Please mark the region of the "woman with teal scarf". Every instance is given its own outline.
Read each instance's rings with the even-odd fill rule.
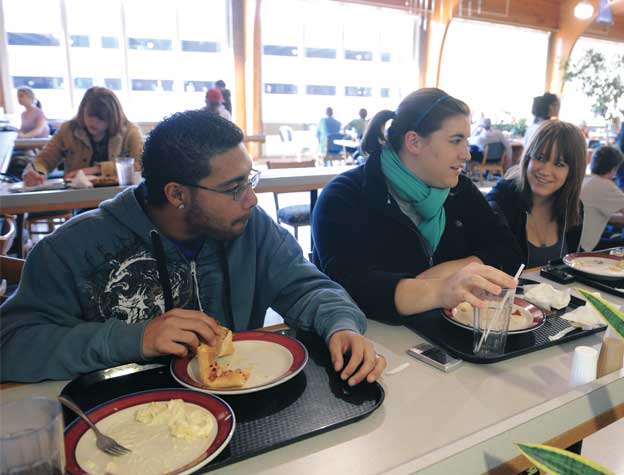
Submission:
[[[464,300],[479,307],[485,303],[477,297],[481,288],[496,293],[502,288],[515,287],[516,282],[511,276],[520,264],[520,251],[508,227],[492,211],[476,186],[461,173],[470,156],[467,141],[470,134],[469,107],[438,89],[421,89],[407,96],[396,111],[380,111],[371,121],[362,142],[362,152],[369,156],[366,164],[340,175],[323,190],[313,213],[314,260],[321,270],[344,286],[368,316],[382,320],[399,320],[403,317],[441,307],[454,307]],[[386,124],[391,118],[392,123],[385,132]]]

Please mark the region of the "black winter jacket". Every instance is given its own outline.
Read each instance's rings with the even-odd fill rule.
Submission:
[[[458,185],[452,189],[444,205],[446,216],[446,227],[436,252],[431,256],[430,246],[413,223],[400,209],[388,190],[381,169],[379,153],[370,157],[364,165],[338,176],[323,189],[313,213],[312,230],[314,243],[313,258],[319,268],[346,289],[368,317],[388,321],[400,321],[394,302],[395,288],[401,279],[414,277],[436,264],[476,255],[484,262],[513,274],[520,264],[520,251],[509,229],[492,211],[476,186],[464,176],[460,176]]]
[[[504,179],[498,181],[492,190],[487,194],[486,198],[496,213],[502,216],[506,221],[522,252],[522,262],[526,263],[528,259],[528,251],[526,227],[529,205],[523,198],[513,181]],[[580,250],[580,241],[583,223],[583,207],[581,202],[580,209],[581,222],[576,226],[569,227],[565,234],[565,238],[569,252],[576,252]]]

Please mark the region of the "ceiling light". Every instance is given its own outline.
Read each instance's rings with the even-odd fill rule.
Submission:
[[[575,6],[574,13],[575,17],[582,20],[586,20],[592,17],[594,12],[594,8],[592,4],[587,1],[581,1]]]

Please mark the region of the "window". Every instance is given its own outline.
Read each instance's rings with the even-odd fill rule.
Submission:
[[[67,119],[73,116],[86,89],[95,85],[106,86],[116,92],[129,119],[133,121],[155,121],[178,110],[203,107],[206,90],[219,78],[232,85],[233,79],[233,56],[230,41],[230,0],[179,0],[175,2],[164,0],[2,0],[8,40],[8,65],[14,88],[22,84],[30,84],[43,104],[46,115],[53,119]]]
[[[336,95],[336,86],[310,85],[306,85],[306,94],[311,95],[329,95],[333,96]]]
[[[605,120],[601,117],[596,117],[592,111],[592,101],[587,95],[583,93],[582,86],[579,82],[565,82],[561,103],[560,115],[563,119],[571,122],[577,124],[584,122],[588,125],[601,128],[605,126]],[[577,41],[570,58],[570,63],[575,64],[582,58],[589,49],[599,52],[604,56],[608,67],[613,67],[618,56],[624,54],[624,49],[621,42],[609,41],[596,39],[585,37],[581,37]],[[620,68],[619,73],[620,78],[624,81],[624,74]],[[620,110],[624,110],[624,99],[620,103]],[[608,75],[612,77],[611,71]]]
[[[345,87],[345,95],[348,96],[357,96],[368,97],[372,96],[372,88],[368,87],[367,87],[346,86],[348,87]]]
[[[297,94],[297,86],[293,84],[288,84],[270,83],[265,85],[265,93],[270,94]]]
[[[513,120],[523,118],[532,119],[531,110],[533,97],[544,93],[544,72],[546,68],[548,44],[548,32],[483,22],[454,19],[451,23],[448,32],[441,67],[440,88],[467,103],[476,118],[482,114],[491,119],[493,123],[502,122],[509,123]],[[510,52],[509,45],[522,45],[522,50],[531,54],[516,55]]]
[[[414,27],[417,16],[407,15],[401,11],[373,6],[327,0],[262,0],[262,33],[263,119],[268,130],[272,124],[317,124],[328,106],[333,107],[335,118],[344,124],[357,117],[360,108],[366,108],[371,115],[382,109],[395,109],[403,91],[411,93],[418,70],[414,52]],[[390,76],[396,83],[392,92],[386,86]]]

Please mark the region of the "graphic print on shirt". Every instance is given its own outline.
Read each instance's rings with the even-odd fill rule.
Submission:
[[[85,312],[88,319],[99,321],[111,318],[116,318],[127,323],[134,323],[156,317],[164,313],[164,298],[155,259],[140,240],[134,239],[117,248],[115,254],[107,253],[100,249],[99,253],[103,263],[86,279],[87,294],[92,308]],[[192,288],[189,268],[182,261],[168,262],[169,277],[175,307],[183,308],[192,300]]]

